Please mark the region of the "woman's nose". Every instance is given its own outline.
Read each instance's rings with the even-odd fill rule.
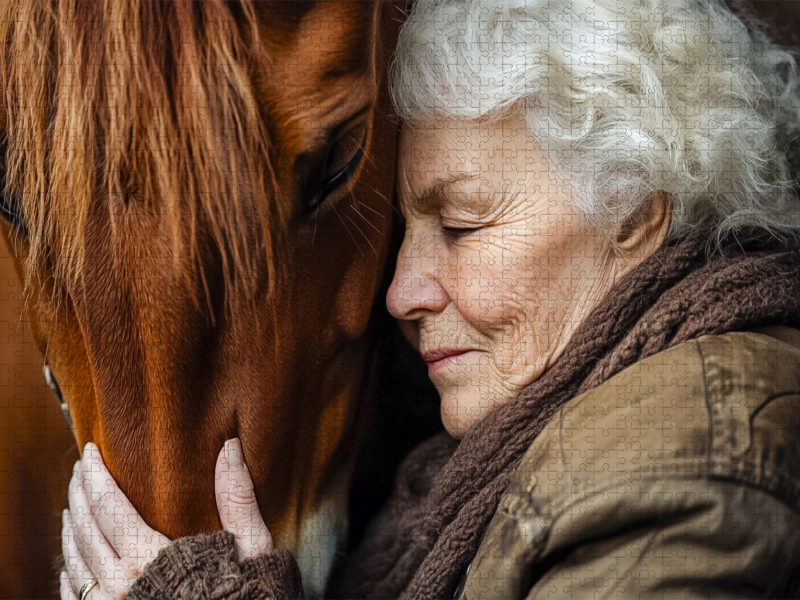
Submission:
[[[387,308],[394,318],[401,320],[416,320],[430,312],[440,313],[446,306],[449,300],[446,292],[439,282],[436,275],[436,251],[433,236],[412,236],[406,234],[398,256],[395,273],[386,298]]]

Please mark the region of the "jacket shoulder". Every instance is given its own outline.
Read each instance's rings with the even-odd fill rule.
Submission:
[[[697,340],[704,373],[704,386],[709,420],[708,465],[712,476],[735,479],[768,491],[798,510],[800,501],[800,348],[770,336],[749,332],[738,332],[720,336],[707,336]]]
[[[770,336],[753,332],[735,332],[717,336],[705,336],[680,344],[634,364],[596,388],[571,400],[547,426],[522,459],[512,489],[530,488],[530,476],[538,472],[559,473],[561,495],[578,493],[607,479],[619,483],[620,473],[647,473],[660,476],[730,476],[779,494],[794,506],[800,501],[800,485],[788,486],[788,479],[800,483],[800,348]]]
[[[721,594],[722,587],[698,591],[685,574],[690,567],[702,582],[727,568],[731,575],[716,582],[723,587],[735,579],[769,589],[792,584],[790,572],[773,567],[781,556],[800,556],[800,393],[800,347],[758,332],[736,332],[717,336],[705,336],[678,345],[636,363],[594,389],[573,399],[554,417],[525,454],[485,536],[465,586],[466,598],[524,596],[536,581],[533,597],[548,590],[582,593],[605,581],[626,590],[625,597],[689,597]],[[746,547],[760,548],[759,552],[742,552]]]

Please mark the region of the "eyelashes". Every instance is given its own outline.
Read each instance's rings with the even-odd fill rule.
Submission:
[[[442,232],[446,240],[451,242],[460,240],[468,235],[477,231],[481,228],[477,227],[471,228],[462,228],[442,227]]]
[[[364,156],[364,149],[367,142],[367,129],[365,125],[338,134],[326,148],[324,153],[320,158],[311,160],[313,167],[305,176],[306,183],[301,194],[302,213],[308,215],[315,211],[326,199],[346,184],[352,179],[361,163]]]
[[[26,237],[28,233],[23,211],[19,201],[10,199],[5,193],[0,196],[0,218],[4,219],[22,235]],[[3,182],[0,182],[1,187]]]

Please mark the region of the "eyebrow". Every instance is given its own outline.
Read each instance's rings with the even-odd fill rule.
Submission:
[[[428,187],[423,189],[421,193],[411,198],[409,203],[414,211],[424,213],[437,205],[436,201],[442,196],[446,189],[464,181],[472,180],[478,178],[478,174],[460,173],[443,179],[437,178],[436,183]]]
[[[321,161],[325,159],[325,155],[331,142],[335,140],[337,136],[345,131],[352,125],[358,122],[359,119],[370,113],[374,106],[373,102],[368,102],[363,104],[356,110],[350,114],[345,118],[332,123],[318,129],[312,140],[310,145],[299,153],[294,162],[296,170],[299,165],[315,160]],[[343,105],[342,100],[336,106]],[[367,121],[367,127],[371,124]]]
[[[319,138],[325,146],[339,134],[344,131],[351,125],[355,123],[361,118],[370,113],[374,106],[373,102],[369,101],[360,105],[357,110],[352,111],[344,118],[331,123],[320,129]],[[331,114],[335,113],[342,105],[346,104],[346,100],[341,100],[328,109]]]

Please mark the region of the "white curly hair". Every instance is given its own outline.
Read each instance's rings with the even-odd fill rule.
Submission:
[[[462,119],[499,118],[522,109],[528,126],[554,167],[569,182],[576,206],[586,219],[607,229],[634,216],[655,190],[667,192],[672,202],[671,237],[680,237],[710,218],[717,225],[712,245],[719,249],[722,239],[770,236],[786,240],[800,238],[800,206],[786,151],[788,141],[800,133],[800,103],[798,65],[792,53],[775,45],[753,22],[749,27],[717,0],[417,0],[401,32],[392,72],[391,91],[400,118],[420,124],[442,116]]]

